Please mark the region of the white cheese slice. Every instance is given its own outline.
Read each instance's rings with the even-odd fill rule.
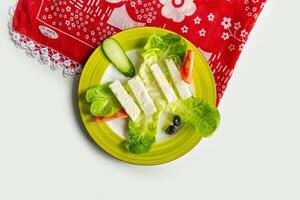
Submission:
[[[136,121],[140,114],[140,110],[132,98],[127,92],[122,85],[118,79],[111,84],[109,86],[122,106],[133,121]]]
[[[135,76],[135,77],[129,80],[128,83],[132,91],[140,106],[144,112],[145,116],[151,115],[152,114],[156,112],[156,108],[150,96],[146,90],[144,85],[142,81],[139,76]]]
[[[172,59],[168,59],[166,60],[165,60],[167,67],[173,82],[179,94],[182,99],[186,99],[192,96],[192,95],[187,86],[185,82],[182,80],[179,72],[176,65]]]
[[[172,87],[169,83],[158,65],[156,63],[152,65],[151,64],[150,69],[153,75],[156,80],[156,81],[161,89],[168,102],[171,103],[177,100],[176,94],[175,93]]]

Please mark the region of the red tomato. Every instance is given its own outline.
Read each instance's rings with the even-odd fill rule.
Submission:
[[[181,73],[181,77],[183,81],[189,84],[191,84],[192,80],[192,73],[194,62],[194,51],[190,50],[188,50],[185,60],[182,66],[181,67],[180,71]]]
[[[128,118],[128,114],[123,110],[125,109],[122,109],[120,110],[116,113],[113,115],[109,117],[102,117],[104,116],[95,117],[94,120],[95,123],[100,122],[104,122],[116,119],[121,119]]]

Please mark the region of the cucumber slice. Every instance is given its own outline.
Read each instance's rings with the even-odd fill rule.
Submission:
[[[120,45],[115,39],[109,38],[103,41],[102,47],[105,54],[108,58],[115,66],[121,73],[128,77],[133,77],[135,74],[135,69],[132,63],[129,59],[124,51]]]

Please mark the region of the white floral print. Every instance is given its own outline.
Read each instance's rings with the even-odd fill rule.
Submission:
[[[228,40],[230,37],[229,33],[225,32],[224,31],[221,37],[223,40]]]
[[[234,22],[234,28],[235,30],[239,30],[241,27],[241,23],[240,22],[236,22],[235,24]]]
[[[160,0],[160,3],[163,4],[163,7],[161,11],[163,16],[169,19],[171,19],[175,22],[178,23],[183,21],[186,16],[190,16],[195,13],[196,9],[196,4],[195,6],[194,0]]]
[[[247,37],[248,36],[248,32],[244,29],[245,30],[242,30],[240,35],[242,36],[240,37]]]
[[[201,22],[201,18],[199,18],[198,15],[195,19],[194,17],[194,23],[196,24],[200,24]]]
[[[68,20],[67,19],[65,23],[67,27],[68,26],[70,25],[70,21]]]
[[[264,7],[265,3],[266,2],[260,2],[260,0],[244,0],[244,4],[246,5],[245,8],[245,13],[247,17],[254,17],[252,18],[257,19],[259,13],[257,12],[259,12],[259,8],[262,9]]]
[[[135,7],[135,2],[130,2],[130,6],[133,7]]]
[[[188,32],[188,28],[185,24],[181,29],[182,33],[187,33]]]
[[[231,18],[224,17],[222,23],[221,21],[221,25],[226,29],[229,29],[231,26]]]
[[[234,44],[230,44],[228,48],[230,51],[234,51],[235,49],[235,45]]]
[[[241,22],[235,22],[229,17],[224,17],[221,23],[221,24],[223,27],[225,32],[222,33],[221,38],[225,41],[230,39],[235,40],[240,43],[240,45],[230,44],[228,47],[228,48],[230,52],[234,51],[236,49],[241,50],[243,47],[242,43],[243,44],[245,44],[247,37],[249,33],[245,30],[247,29],[242,29],[242,25]]]
[[[215,16],[211,13],[208,15],[208,21],[214,21]]]
[[[205,37],[206,35],[206,31],[203,27],[199,32],[199,36],[201,37]]]
[[[243,43],[239,45],[239,51],[242,51],[244,47],[245,44]]]

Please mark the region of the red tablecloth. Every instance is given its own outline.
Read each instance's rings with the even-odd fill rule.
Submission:
[[[40,61],[46,64],[51,63],[54,68],[62,68],[65,75],[79,76],[83,65],[96,47],[106,38],[118,32],[132,27],[143,26],[156,26],[175,31],[188,39],[202,51],[209,63],[214,75],[216,82],[219,102],[225,90],[234,68],[237,60],[260,13],[265,4],[265,0],[143,0],[23,0],[19,0],[14,15],[12,26],[13,39],[33,56],[38,57]]]

